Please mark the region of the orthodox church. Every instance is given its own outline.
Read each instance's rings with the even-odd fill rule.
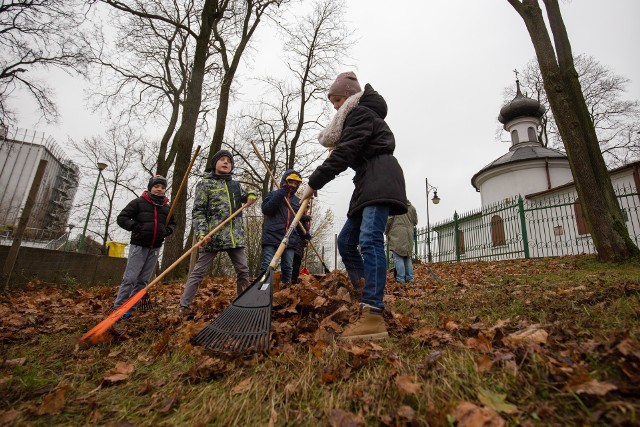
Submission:
[[[518,80],[516,83],[516,96],[501,108],[498,119],[511,138],[511,145],[508,152],[486,165],[471,178],[471,185],[481,194],[481,209],[463,214],[455,213],[453,218],[418,232],[418,258],[427,259],[428,252],[434,254],[433,261],[490,260],[539,257],[595,253],[595,248],[580,204],[567,155],[562,151],[544,147],[538,138],[538,132],[545,109],[539,102],[522,94]],[[631,238],[640,245],[640,161],[609,171]]]

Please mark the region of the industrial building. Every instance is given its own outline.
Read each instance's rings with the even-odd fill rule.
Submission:
[[[79,182],[79,168],[66,155],[52,137],[47,137],[42,133],[22,129],[0,128],[0,190],[0,231],[3,237],[9,237],[19,221],[40,160],[45,159],[48,163],[27,226],[26,237],[32,240],[48,240],[58,238],[66,232],[69,217]]]

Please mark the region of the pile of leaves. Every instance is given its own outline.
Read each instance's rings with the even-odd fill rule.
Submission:
[[[117,324],[118,333],[106,334],[104,343],[87,347],[77,339],[107,315],[117,288],[76,288],[51,286],[35,282],[0,296],[0,426],[44,424],[154,425],[158,424],[390,426],[415,425],[501,426],[506,425],[631,425],[640,422],[640,266],[636,263],[618,265],[598,263],[590,256],[532,260],[417,265],[415,284],[395,283],[390,273],[385,296],[385,319],[391,337],[385,341],[342,343],[334,339],[358,313],[359,289],[353,289],[344,274],[336,271],[325,276],[303,276],[300,284],[274,292],[270,354],[231,356],[211,354],[190,340],[236,297],[233,278],[206,278],[196,298],[193,318],[186,321],[178,315],[177,306],[184,283],[159,284],[150,291],[153,308]]]

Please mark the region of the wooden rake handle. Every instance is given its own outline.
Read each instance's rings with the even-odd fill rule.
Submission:
[[[271,268],[275,268],[276,263],[283,253],[287,246],[288,241],[291,234],[300,220],[306,208],[309,201],[309,198],[304,199],[300,207],[288,229],[276,252],[269,265]]]
[[[263,164],[276,188],[280,188],[278,183],[265,160],[252,140],[248,142],[250,142],[256,154],[259,158]],[[320,255],[311,241],[308,241],[309,245],[320,261],[324,268],[326,274],[330,271],[326,265],[323,259]],[[288,208],[292,213],[296,214],[292,206],[286,197],[284,200]],[[299,224],[300,230],[307,234],[307,231],[302,224]]]
[[[211,236],[218,231],[249,205],[245,203],[236,211],[229,216],[203,237],[180,257],[160,274],[150,283],[146,287],[139,291],[128,300],[80,338],[80,341],[94,344],[103,340],[103,334],[112,326],[128,311],[144,296],[149,288],[157,283],[169,272],[203,243],[206,238]]]

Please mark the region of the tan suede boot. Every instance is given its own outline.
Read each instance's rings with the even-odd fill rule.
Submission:
[[[382,313],[382,310],[364,304],[360,317],[353,323],[349,324],[338,338],[339,341],[344,341],[360,339],[365,340],[378,340],[387,338],[388,334]]]

